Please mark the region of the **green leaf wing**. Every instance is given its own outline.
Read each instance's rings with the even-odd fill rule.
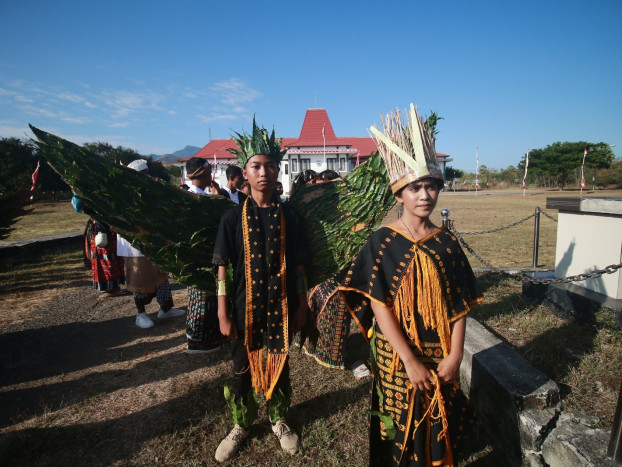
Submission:
[[[215,238],[221,217],[235,203],[223,197],[201,196],[183,190],[122,166],[116,165],[97,155],[75,144],[31,126],[29,126],[38,139],[37,145],[41,154],[94,213],[101,220],[109,224],[113,230],[121,234],[161,269],[174,275],[179,282],[210,292],[215,293],[215,282],[214,269],[211,264]]]

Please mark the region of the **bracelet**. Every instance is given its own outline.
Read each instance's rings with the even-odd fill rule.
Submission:
[[[295,271],[296,283],[296,292],[300,294],[305,293],[306,295],[307,289],[307,279],[305,275],[303,273],[298,270]]]
[[[217,296],[225,296],[227,295],[226,284],[226,280],[222,279],[224,280],[217,280]]]

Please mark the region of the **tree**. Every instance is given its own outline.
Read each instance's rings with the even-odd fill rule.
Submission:
[[[120,146],[114,147],[108,143],[102,142],[94,142],[92,143],[86,143],[82,146],[89,151],[102,157],[116,164],[121,164],[126,166],[134,160],[141,158],[147,161],[150,175],[158,179],[168,182],[171,180],[171,175],[161,163],[153,160],[152,156],[142,156],[134,150]]]
[[[554,177],[558,186],[561,191],[567,184],[570,174],[581,167],[585,148],[588,152],[585,162],[585,168],[608,168],[615,157],[609,145],[602,142],[596,143],[581,142],[557,142],[542,149],[537,149],[530,151],[528,177]],[[524,170],[526,155],[518,165],[519,170]]]
[[[71,193],[69,187],[64,182],[59,175],[55,173],[45,160],[39,160],[37,150],[32,142],[15,138],[2,138],[0,142],[0,172],[2,176],[0,180],[0,193],[7,195],[20,190],[29,190],[32,184],[32,175],[39,161],[40,165],[37,180],[36,193],[48,192],[55,200],[59,192]]]
[[[464,172],[462,170],[456,169],[448,165],[445,169],[445,178],[446,180],[450,180],[455,178],[458,179],[464,176]]]

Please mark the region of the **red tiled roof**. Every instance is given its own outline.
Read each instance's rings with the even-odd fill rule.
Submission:
[[[335,134],[326,110],[324,109],[308,109],[306,113],[305,117],[299,138],[290,144],[292,146],[311,146],[336,145],[337,138]]]

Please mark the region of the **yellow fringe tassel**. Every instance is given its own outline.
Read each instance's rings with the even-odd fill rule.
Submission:
[[[437,330],[444,356],[448,355],[450,348],[450,329],[441,281],[434,263],[427,254],[416,248],[413,259],[407,271],[397,292],[394,304],[394,311],[395,315],[411,342],[415,343],[416,347],[421,351],[421,343],[417,331],[415,312],[420,314],[426,329],[433,328]],[[413,310],[416,302],[418,310]]]
[[[286,362],[288,353],[268,353],[265,368],[263,365],[263,349],[249,351],[248,354],[252,378],[252,384],[257,394],[263,392],[266,400],[270,400],[277,382]]]

